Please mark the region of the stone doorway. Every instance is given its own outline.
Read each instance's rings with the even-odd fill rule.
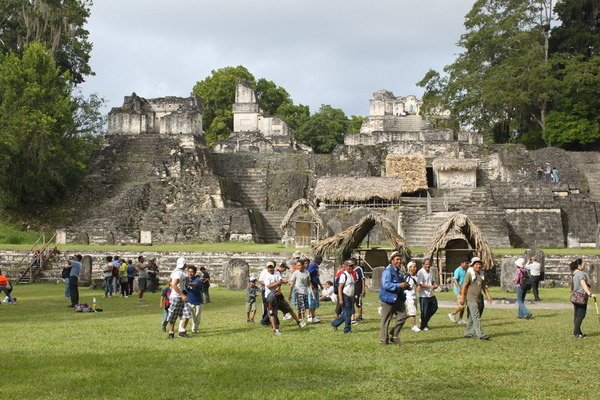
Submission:
[[[445,248],[445,262],[441,269],[444,282],[453,275],[454,269],[459,266],[460,261],[464,258],[470,259],[473,255],[473,249],[470,248],[468,242],[464,239],[458,238],[456,239],[452,239],[447,242]]]

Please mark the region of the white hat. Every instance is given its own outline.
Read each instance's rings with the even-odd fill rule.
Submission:
[[[482,260],[478,257],[473,257],[471,260],[471,261],[469,265],[472,266],[476,263],[478,263],[476,262],[482,263]]]
[[[520,257],[522,258],[518,258],[515,262],[515,265],[519,267],[519,268],[523,268],[525,263],[525,262],[524,258]]]
[[[411,268],[412,266],[416,266],[416,262],[411,260],[410,263],[409,261],[406,267],[407,270]]]
[[[176,268],[178,269],[183,269],[186,263],[186,259],[183,257],[181,257],[177,259],[176,264]]]

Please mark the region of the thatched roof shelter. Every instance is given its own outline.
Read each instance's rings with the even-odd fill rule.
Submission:
[[[431,242],[428,247],[427,255],[430,259],[436,251],[442,249],[447,235],[453,233],[459,233],[464,235],[469,245],[476,251],[483,262],[482,269],[491,269],[494,265],[491,248],[485,239],[482,232],[476,225],[472,223],[466,215],[461,213],[455,213],[448,220],[439,225],[434,234]]]
[[[321,229],[325,229],[325,224],[322,219],[318,214],[316,208],[313,203],[306,199],[302,198],[297,200],[293,203],[284,217],[279,227],[283,230],[291,226],[292,218],[299,209],[306,208],[310,214],[312,221],[318,225]]]
[[[428,189],[426,168],[427,166],[426,160],[423,154],[419,153],[412,154],[388,154],[385,161],[386,163],[386,177],[398,177],[402,179],[403,183],[402,191],[405,193],[411,193],[420,190]]]
[[[363,218],[356,224],[333,236],[316,243],[313,247],[315,254],[333,253],[338,254],[340,259],[346,259],[350,257],[353,250],[357,248],[372,229],[376,226],[381,227],[389,240],[394,250],[400,252],[406,260],[411,257],[411,252],[407,245],[407,242],[397,233],[396,229],[390,220],[378,214],[372,213]]]
[[[478,159],[464,159],[446,158],[441,159],[435,159],[432,164],[433,169],[441,171],[469,171],[476,170],[479,164]]]
[[[402,179],[386,177],[345,177],[338,176],[334,177],[329,177],[319,178],[316,183],[315,192],[315,199],[327,202],[338,202],[349,201],[362,202],[377,198],[390,201],[399,199],[402,193]]]

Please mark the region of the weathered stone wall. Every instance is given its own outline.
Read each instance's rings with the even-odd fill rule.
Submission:
[[[472,188],[476,187],[476,169],[463,171],[461,170],[444,170],[434,169],[434,177],[437,189],[443,189],[466,188],[470,187]]]
[[[526,209],[506,209],[506,218],[509,229],[509,233],[512,245],[519,247],[529,246],[548,247],[563,247],[565,243],[560,209],[536,209],[528,208]]]

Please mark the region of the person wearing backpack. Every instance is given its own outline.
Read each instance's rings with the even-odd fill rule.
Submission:
[[[527,308],[524,303],[526,294],[531,288],[531,277],[528,270],[525,267],[525,262],[524,258],[519,258],[514,262],[517,267],[514,277],[514,282],[516,285],[517,298],[518,310],[518,319],[530,319],[533,315]]]

